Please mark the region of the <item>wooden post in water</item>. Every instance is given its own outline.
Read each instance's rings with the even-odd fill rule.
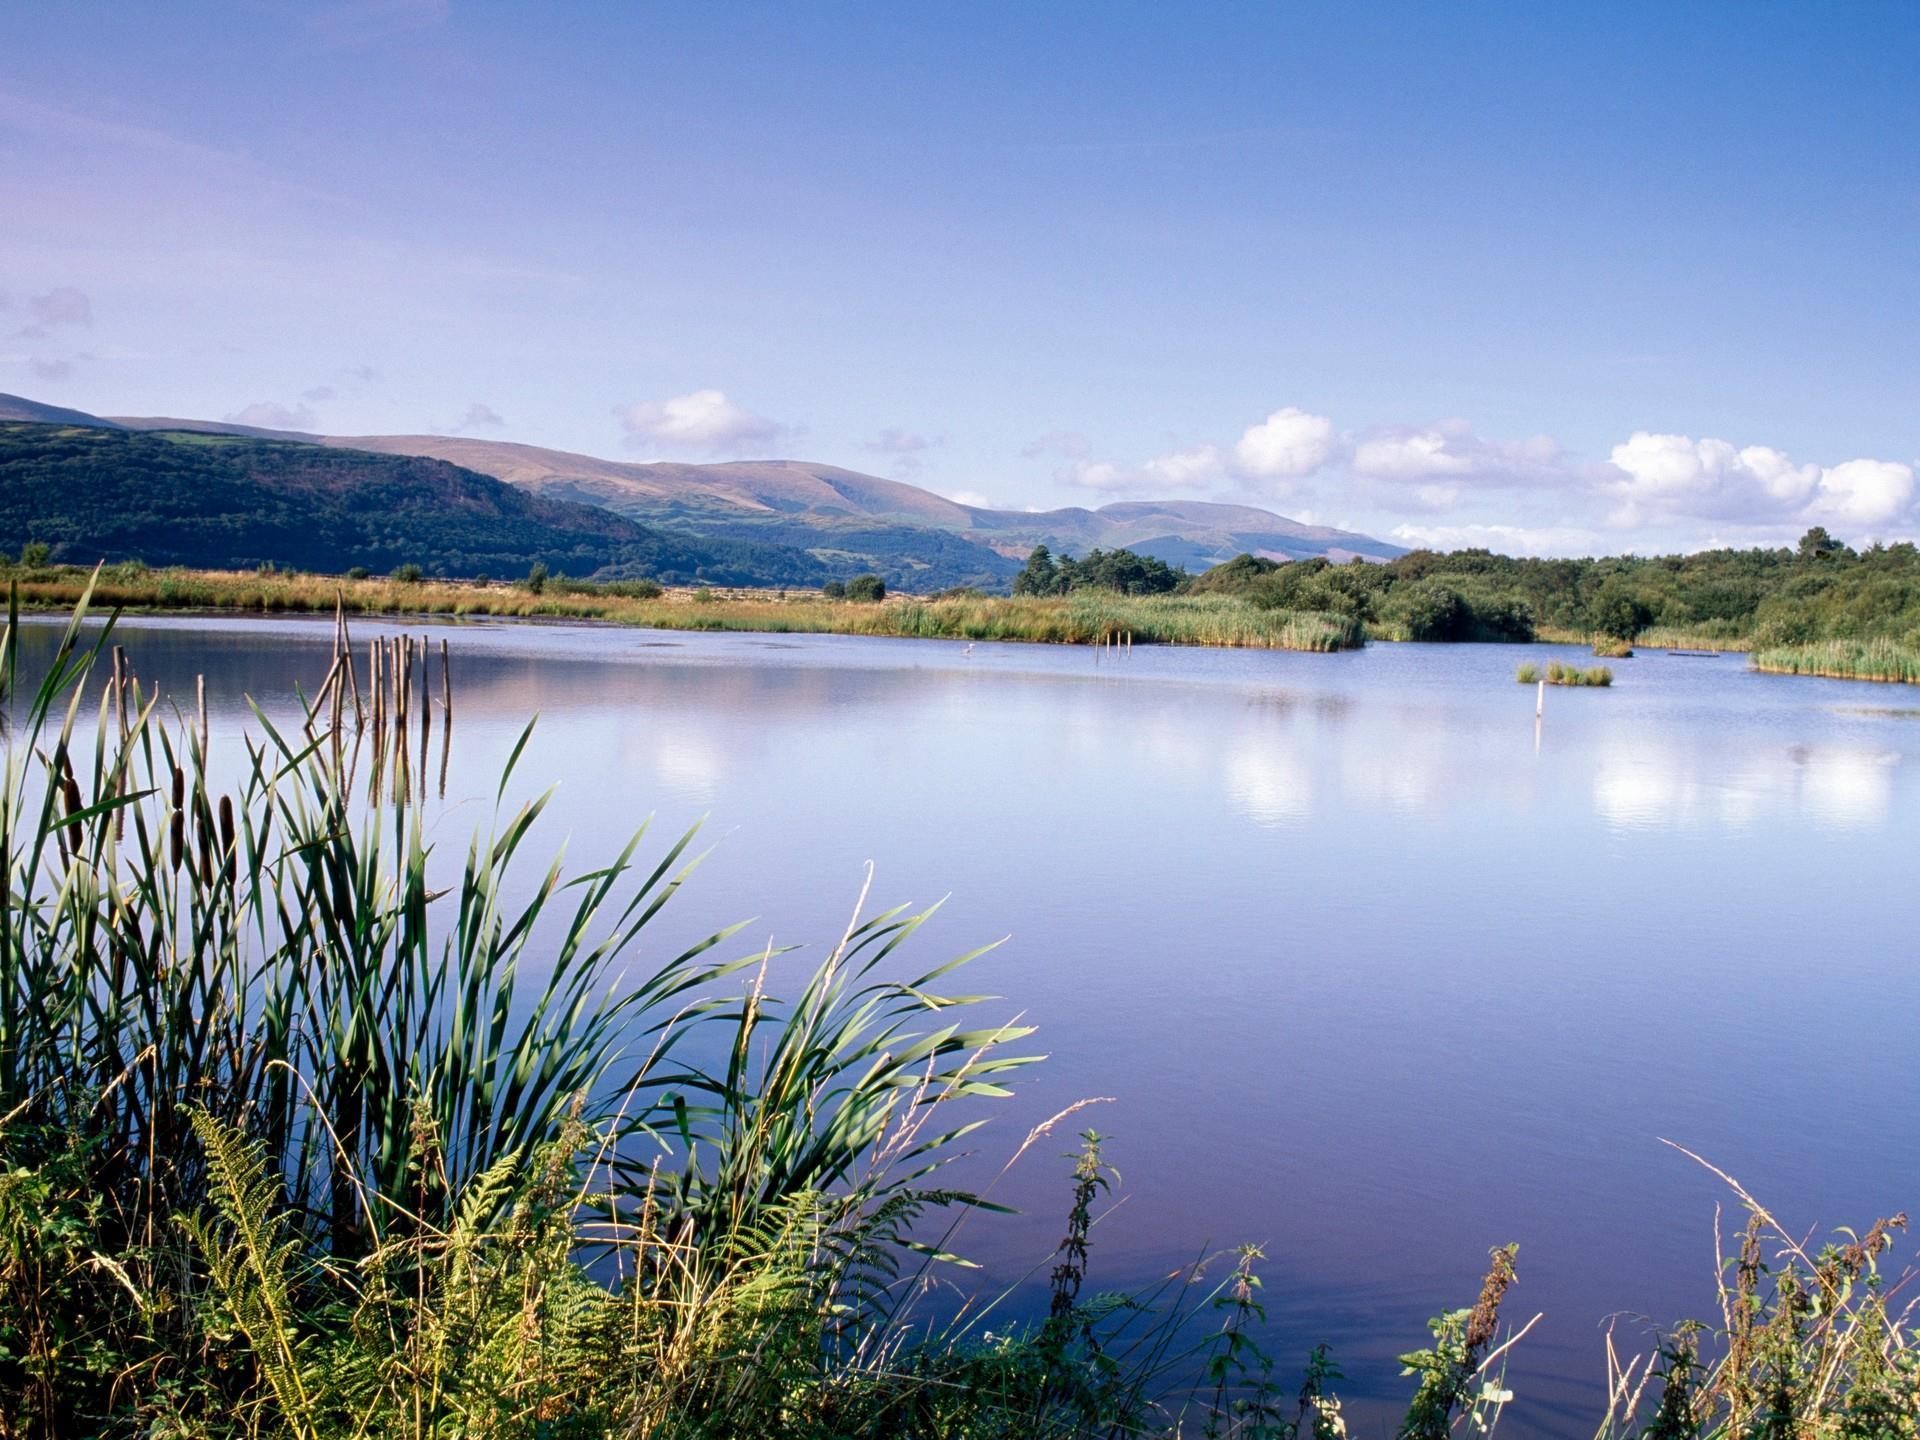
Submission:
[[[1542,718],[1544,709],[1544,694],[1546,681],[1543,679],[1538,682],[1536,705],[1536,719]]]
[[[429,647],[427,638],[422,636],[419,643],[419,684],[421,731],[420,737],[419,778],[421,798],[425,800],[429,775],[432,696],[428,680],[428,665]]]
[[[209,744],[209,733],[204,674],[196,676],[197,707],[201,760],[204,768]]]

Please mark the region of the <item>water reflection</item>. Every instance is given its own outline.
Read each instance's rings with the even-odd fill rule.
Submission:
[[[1594,810],[1615,829],[1628,831],[1667,827],[1717,827],[1733,830],[1798,814],[1829,828],[1861,829],[1879,825],[1889,817],[1900,754],[1890,749],[1836,743],[1729,752],[1724,746],[1691,750],[1669,744],[1644,745],[1628,754],[1624,745],[1603,748],[1593,782]]]

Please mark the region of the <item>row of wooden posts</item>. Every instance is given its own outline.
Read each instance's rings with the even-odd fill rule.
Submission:
[[[370,741],[373,794],[378,795],[383,774],[391,773],[394,799],[405,800],[412,788],[411,737],[418,731],[419,794],[425,798],[435,707],[430,678],[431,642],[424,636],[376,637],[366,646],[364,690],[343,607],[337,603],[330,667],[305,716],[305,731],[316,744],[324,736],[345,775],[349,735],[356,764],[362,737]],[[448,641],[439,640],[439,724],[442,740],[439,785],[444,796],[454,712],[453,686]],[[118,728],[124,740],[129,732],[129,696],[138,704],[137,683],[125,648],[116,645],[112,652],[112,696]],[[196,675],[195,732],[203,765],[210,739],[205,676]]]
[[[435,704],[429,671],[433,648],[426,636],[377,637],[367,645],[366,686],[363,692],[343,605],[336,606],[332,664],[308,716],[309,731],[324,716],[338,755],[349,726],[348,703],[354,735],[366,735],[371,741],[373,791],[379,793],[383,773],[391,773],[393,799],[404,800],[412,790],[411,735],[418,733],[418,788],[422,799],[426,795]],[[439,640],[441,759],[438,782],[444,795],[454,713],[452,677],[448,641]]]

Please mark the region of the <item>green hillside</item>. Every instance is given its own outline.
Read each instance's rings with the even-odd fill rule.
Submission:
[[[441,460],[235,436],[0,421],[0,546],[13,551],[29,540],[51,545],[54,559],[79,563],[136,558],[151,564],[241,569],[262,565],[337,572],[359,565],[380,573],[410,563],[435,576],[520,575],[536,562],[571,575],[647,576],[671,583],[813,586],[834,573],[817,559],[791,547],[663,533],[603,510],[537,496]]]

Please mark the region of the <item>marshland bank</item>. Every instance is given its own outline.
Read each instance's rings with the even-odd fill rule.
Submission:
[[[1613,637],[1535,622],[1524,603],[1466,598],[1430,581],[1417,582],[1393,604],[1348,603],[1345,610],[1288,607],[1343,604],[1335,579],[1369,580],[1387,567],[1299,562],[1293,567],[1215,569],[1178,594],[1128,595],[1090,587],[1055,595],[991,596],[969,591],[929,596],[895,594],[864,601],[805,592],[660,586],[646,581],[589,582],[554,576],[515,582],[146,568],[133,562],[103,568],[95,591],[100,604],[134,610],[325,614],[341,604],[353,615],[415,615],[593,622],[668,630],[820,634],[1081,645],[1179,645],[1328,652],[1358,648],[1373,640],[1495,640],[1508,643],[1593,644],[1598,654],[1617,654],[1622,646],[1738,654],[1751,648],[1754,669],[1776,674],[1908,683],[1920,682],[1920,644],[1888,636],[1763,643],[1765,635],[1814,629],[1811,615],[1788,627],[1777,612],[1760,636],[1733,633],[1723,624],[1691,629],[1653,622],[1646,607],[1616,621]],[[11,566],[25,606],[64,610],[84,591],[91,573],[76,566]]]

